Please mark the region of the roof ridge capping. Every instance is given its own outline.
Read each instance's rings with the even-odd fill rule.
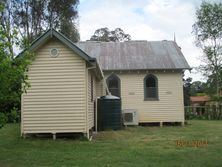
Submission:
[[[176,42],[172,40],[162,39],[164,40],[137,40],[123,41],[126,42]]]
[[[149,42],[146,40],[130,40],[128,41],[123,41],[126,42]]]
[[[120,42],[120,41],[115,42],[113,41],[107,41],[109,42],[103,41],[93,41],[89,40],[76,42],[77,43],[126,43],[141,42],[175,42],[176,44],[176,42],[172,40],[168,40],[164,39],[165,40],[149,40],[151,41],[145,40],[132,40]]]

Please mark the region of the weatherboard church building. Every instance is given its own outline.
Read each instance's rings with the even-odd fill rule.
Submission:
[[[122,110],[136,110],[138,114],[138,123],[148,123],[157,122],[161,124],[165,122],[177,122],[184,123],[183,85],[182,78],[183,71],[190,68],[181,51],[176,42],[164,40],[162,41],[137,41],[115,42],[100,42],[90,41],[74,43],[72,42],[62,34],[53,29],[50,29],[34,41],[28,51],[35,53],[35,59],[29,67],[28,76],[28,81],[32,87],[27,89],[27,92],[22,94],[21,113],[21,135],[36,133],[83,133],[88,136],[91,129],[96,126],[95,119],[96,111],[94,103],[98,97],[105,95],[109,92],[113,95],[120,97],[122,102]]]

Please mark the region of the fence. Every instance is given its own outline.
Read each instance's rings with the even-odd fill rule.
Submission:
[[[215,105],[208,105],[210,106],[206,105],[208,106],[186,106],[184,107],[185,111],[185,118],[186,120],[193,119],[198,119],[215,120],[222,120],[222,105],[217,106]]]

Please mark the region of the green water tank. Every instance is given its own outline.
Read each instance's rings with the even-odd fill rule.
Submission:
[[[106,95],[108,96],[103,96],[98,99],[98,104],[97,121],[98,131],[109,130],[117,130],[121,129],[123,124],[122,120],[121,103],[121,99],[118,97],[110,95]]]

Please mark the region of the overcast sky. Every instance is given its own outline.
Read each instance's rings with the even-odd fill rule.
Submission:
[[[80,35],[82,41],[87,40],[92,36],[96,29],[106,27],[112,30],[116,28],[122,28],[124,32],[130,34],[133,40],[147,40],[151,41],[160,40],[173,40],[175,33],[177,43],[182,49],[182,51],[190,66],[193,67],[197,67],[200,63],[200,57],[202,53],[194,44],[194,38],[192,34],[192,26],[195,21],[195,13],[196,9],[200,6],[202,0],[80,0],[79,11],[79,21]],[[201,75],[197,74],[191,74],[188,72],[186,72],[186,77],[191,76],[194,80],[198,80],[202,79]]]

